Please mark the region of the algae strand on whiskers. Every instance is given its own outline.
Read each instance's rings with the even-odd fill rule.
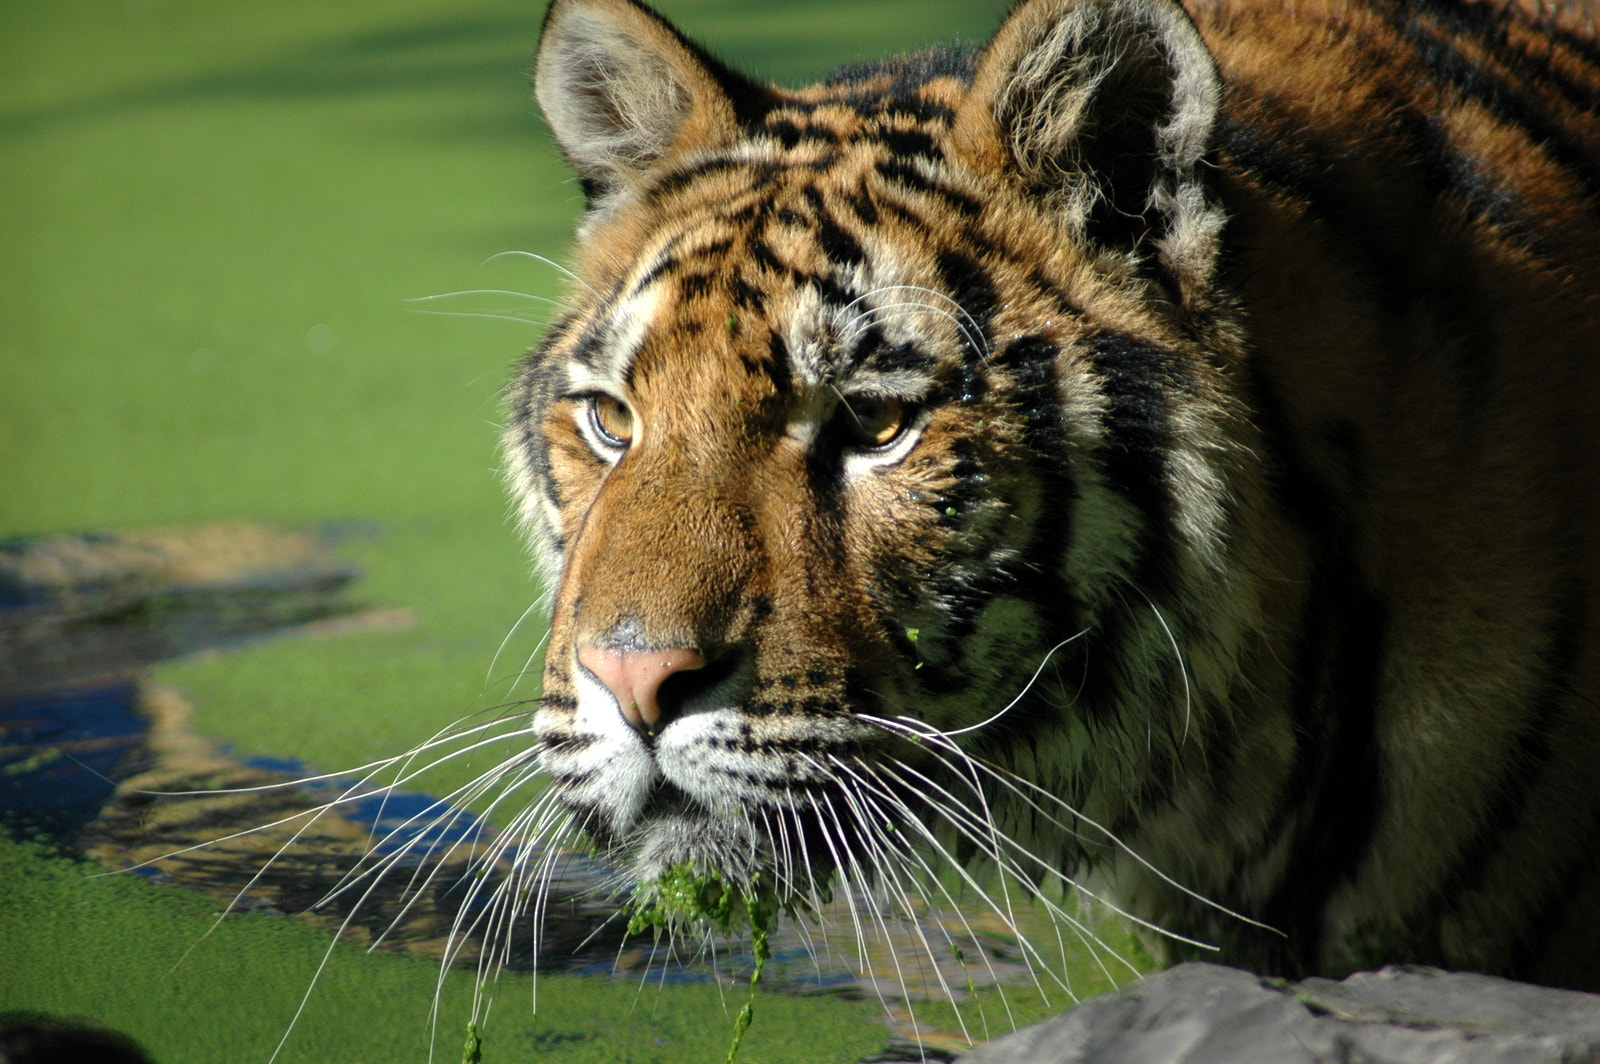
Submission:
[[[636,886],[628,904],[628,931],[629,935],[693,925],[714,927],[727,937],[749,928],[754,964],[749,983],[749,996],[736,1018],[726,1064],[733,1064],[753,1019],[755,993],[770,954],[769,935],[777,920],[778,904],[775,895],[764,887],[758,872],[747,889],[737,889],[715,872],[701,873],[691,864],[679,864],[652,881]]]

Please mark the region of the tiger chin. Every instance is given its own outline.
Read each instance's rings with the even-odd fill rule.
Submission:
[[[684,865],[803,904],[836,882],[854,888],[988,862],[1017,881],[1071,887],[1087,869],[1141,917],[1263,973],[1339,973],[1384,962],[1418,962],[1600,989],[1600,642],[1596,634],[1600,272],[1600,54],[1587,8],[1455,1],[1023,0],[984,47],[888,57],[794,90],[747,79],[632,0],[553,0],[539,46],[535,94],[587,198],[565,310],[517,371],[504,435],[510,480],[553,603],[543,693],[532,722],[538,758],[574,823],[645,882]]]

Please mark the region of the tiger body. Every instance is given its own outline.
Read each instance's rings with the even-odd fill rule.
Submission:
[[[1030,875],[1086,867],[1153,923],[1223,946],[1224,960],[1293,975],[1408,960],[1600,989],[1600,669],[1595,338],[1600,307],[1600,55],[1588,14],[1429,0],[1194,1],[1187,13],[1165,0],[1023,0],[984,49],[895,57],[796,91],[746,81],[629,0],[555,0],[547,17],[537,73],[540,103],[588,195],[568,307],[513,384],[506,441],[511,480],[554,601],[542,699],[533,721],[540,760],[580,826],[646,881],[684,863],[803,897],[832,875],[850,884],[915,866],[901,839],[941,856],[972,849]]]

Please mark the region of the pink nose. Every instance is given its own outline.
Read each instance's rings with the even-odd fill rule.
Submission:
[[[585,645],[578,650],[578,661],[613,693],[626,719],[635,726],[654,727],[660,719],[661,713],[657,697],[661,684],[675,672],[702,669],[706,664],[703,656],[693,649],[679,648],[645,651],[616,651]]]

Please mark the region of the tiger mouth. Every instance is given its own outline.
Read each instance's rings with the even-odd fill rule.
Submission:
[[[703,805],[671,781],[663,780],[658,784],[641,811],[635,830],[651,821],[672,818],[695,819],[713,819],[714,815]]]
[[[770,817],[783,817],[794,853],[787,860],[779,859],[778,846],[758,815],[722,815],[677,786],[665,780],[658,785],[635,820],[610,847],[636,883],[650,883],[675,870],[688,866],[698,873],[714,875],[745,890],[754,889],[759,882],[776,889],[780,902],[787,904],[824,891],[833,874],[833,863],[824,856],[829,852],[814,814],[799,810],[780,811],[776,805],[767,807]],[[797,859],[799,852],[810,855],[805,863]]]

